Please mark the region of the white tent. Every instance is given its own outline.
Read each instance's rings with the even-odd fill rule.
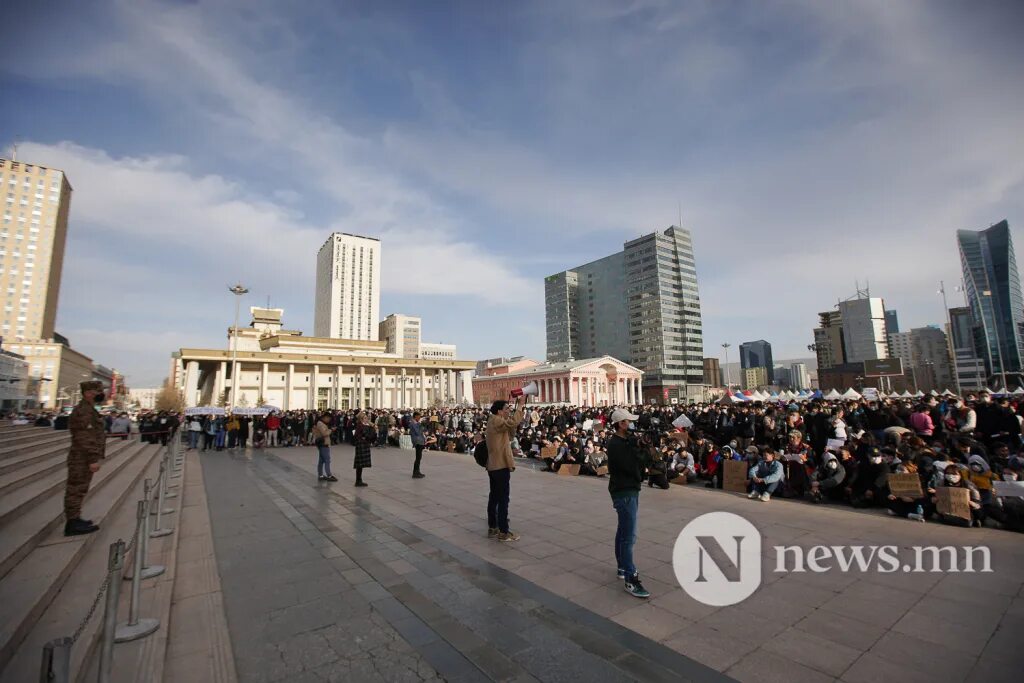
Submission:
[[[900,398],[912,398],[914,397],[910,392],[905,390],[902,394],[899,395]]]
[[[925,395],[922,391],[918,390],[914,395],[915,398],[921,398],[925,396]]]
[[[955,394],[948,389],[947,389],[940,395],[947,397],[955,396]]]
[[[763,401],[767,400],[769,397],[767,393],[759,391],[760,390],[756,390],[752,396],[753,400]]]
[[[935,397],[939,396],[938,392],[933,389],[930,393],[931,396],[935,396]]]
[[[1024,395],[1024,388],[1023,388],[1019,386],[1010,394],[1015,396]]]
[[[861,394],[860,394],[852,388],[850,388],[842,395],[842,399],[847,400],[857,400],[861,398]]]
[[[829,401],[840,400],[842,399],[842,395],[834,389],[833,389],[823,396],[824,399]]]
[[[719,402],[721,403],[730,404],[744,403],[745,399],[739,394],[733,395],[735,394],[726,393]]]

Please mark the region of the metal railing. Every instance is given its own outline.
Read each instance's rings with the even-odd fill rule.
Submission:
[[[143,487],[143,498],[137,502],[136,523],[132,536],[127,544],[121,538],[109,546],[107,575],[99,587],[91,606],[72,636],[57,638],[44,645],[39,679],[41,683],[68,683],[72,680],[71,661],[72,650],[83,633],[105,595],[104,612],[100,635],[98,683],[109,683],[114,662],[115,644],[129,642],[151,635],[162,627],[159,619],[140,616],[140,594],[142,582],[163,574],[167,568],[161,565],[147,565],[149,539],[171,535],[175,530],[164,526],[165,516],[175,513],[175,509],[165,506],[165,501],[178,495],[168,490],[177,485],[171,480],[180,479],[183,467],[183,453],[179,434],[174,434],[169,440],[162,454],[157,480],[145,479]],[[126,622],[118,624],[118,609],[122,581],[131,581],[128,618]],[[125,574],[125,557],[134,551],[130,574]],[[155,529],[150,529],[150,516],[155,516]]]

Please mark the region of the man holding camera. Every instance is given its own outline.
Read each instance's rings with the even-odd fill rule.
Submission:
[[[618,569],[618,577],[624,579],[626,591],[637,598],[647,598],[651,595],[642,585],[633,560],[633,547],[636,540],[639,495],[646,467],[650,458],[645,444],[630,433],[631,423],[639,418],[620,407],[611,414],[610,422],[615,432],[608,444],[609,491],[618,517],[618,524],[615,539],[615,552]]]

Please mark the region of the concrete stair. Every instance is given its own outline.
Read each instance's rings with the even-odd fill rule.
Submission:
[[[107,445],[107,456],[93,479],[82,513],[102,526],[99,533],[68,538],[63,536],[63,499],[69,434],[45,428],[0,427],[0,506],[0,618],[0,681],[37,680],[42,645],[54,638],[73,634],[105,577],[107,545],[118,537],[129,540],[135,525],[135,501],[142,496],[142,479],[156,477],[161,447],[134,441],[110,441]],[[95,615],[73,652],[79,663],[91,647],[102,614]],[[12,446],[8,437],[13,433],[18,441]]]
[[[34,448],[48,444],[63,443],[70,443],[70,433],[66,430],[57,431],[50,428],[37,428],[33,427],[25,429],[32,430],[25,433],[20,432],[15,436],[0,436],[0,463],[5,462],[8,458],[16,456],[23,452],[26,448]]]

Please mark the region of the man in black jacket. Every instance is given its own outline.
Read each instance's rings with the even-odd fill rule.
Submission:
[[[630,422],[639,418],[620,408],[612,412],[610,422],[615,431],[608,443],[609,490],[618,519],[615,541],[615,553],[618,566],[618,577],[625,580],[625,590],[635,597],[647,598],[651,595],[642,585],[633,560],[633,548],[636,538],[639,496],[648,457],[636,438],[630,434]]]

